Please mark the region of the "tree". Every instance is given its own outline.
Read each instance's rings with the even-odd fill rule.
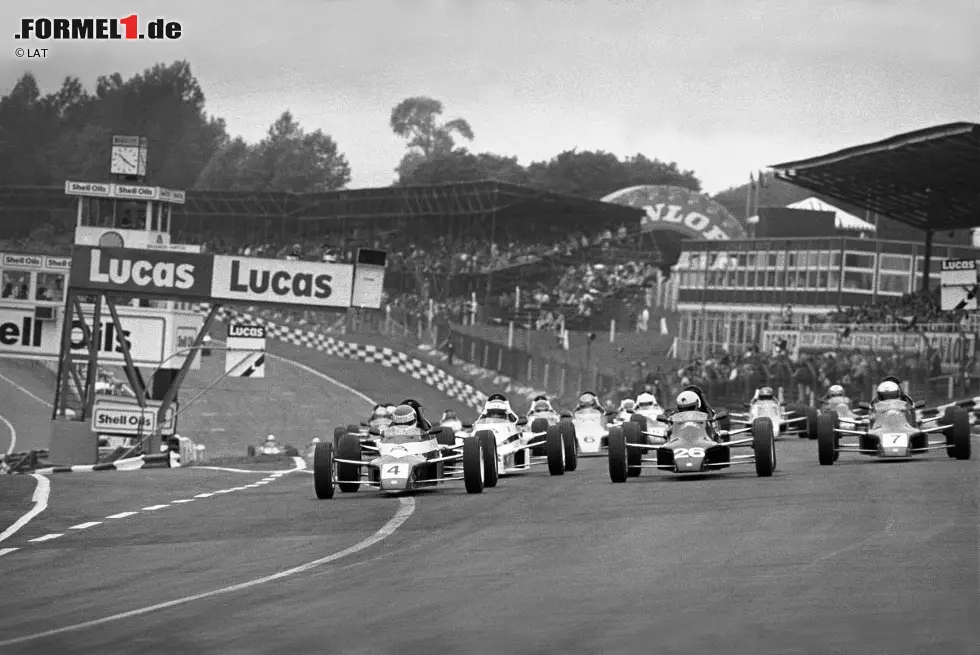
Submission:
[[[514,157],[505,157],[490,153],[471,153],[465,149],[459,149],[426,157],[418,154],[413,158],[406,156],[397,170],[399,174],[398,185],[431,184],[492,179],[514,183],[526,183],[527,173]],[[406,161],[411,162],[406,167]]]
[[[233,141],[214,154],[195,182],[195,188],[242,190],[284,190],[296,192],[326,191],[342,188],[350,181],[351,171],[349,164],[333,139],[320,130],[310,133],[305,133],[290,111],[285,111],[270,127],[264,140],[251,147],[239,138]]]
[[[700,182],[692,171],[681,171],[675,162],[666,163],[656,159],[652,160],[640,154],[621,160],[614,154],[602,151],[587,151],[567,150],[546,162],[534,162],[527,167],[531,185],[561,193],[592,198],[599,198],[622,188],[644,184],[682,186],[696,191],[700,189]]]
[[[439,101],[428,97],[420,96],[405,99],[393,108],[390,119],[390,126],[395,134],[408,140],[408,147],[416,150],[426,157],[452,151],[455,146],[457,136],[472,141],[474,137],[471,127],[465,119],[459,118],[444,122],[439,122],[438,118],[443,112],[443,104]]]

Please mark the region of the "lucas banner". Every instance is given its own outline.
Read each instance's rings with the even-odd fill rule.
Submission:
[[[327,308],[348,308],[351,303],[353,279],[353,266],[346,264],[265,259],[216,255],[214,259],[212,298],[219,300],[298,305]]]
[[[137,249],[76,246],[73,253],[69,284],[76,289],[108,292],[208,300],[212,291],[213,255]]]
[[[925,343],[940,354],[943,363],[947,365],[957,365],[973,357],[976,349],[976,335],[942,332],[909,333],[853,332],[845,339],[838,331],[828,330],[769,330],[764,332],[762,346],[766,352],[772,352],[778,342],[785,340],[789,352],[818,353],[830,351],[870,351],[882,356],[890,354],[897,348],[901,352],[909,354],[926,352]]]

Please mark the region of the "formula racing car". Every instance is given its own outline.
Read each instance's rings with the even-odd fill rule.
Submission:
[[[526,431],[527,418],[519,419],[503,394],[495,393],[489,397],[480,415],[473,425],[456,433],[456,444],[477,438],[493,443],[495,467],[494,472],[488,479],[488,486],[493,486],[498,476],[528,470],[533,464],[540,463],[540,459],[536,461],[532,451],[543,445],[550,475],[562,475],[567,471],[574,471],[577,467],[577,459],[574,447],[574,436],[557,424],[543,425],[540,418],[536,419],[537,431],[532,423],[532,431]]]
[[[556,425],[563,436],[563,440],[567,440],[574,444],[575,438],[575,427],[569,414],[561,413],[554,408],[547,396],[539,395],[533,399],[523,424],[526,438],[532,438],[536,434],[545,434],[550,427]],[[535,447],[531,450],[533,456],[547,456],[546,446],[544,443]]]
[[[362,442],[373,443],[374,438],[370,433],[371,429],[382,430],[390,425],[395,406],[390,404],[378,404],[373,409],[369,420],[358,425],[351,424],[346,427],[336,427],[334,430],[334,444],[335,448],[339,446],[340,439],[345,435],[350,434],[356,435]]]
[[[867,417],[851,421],[850,428],[841,427],[842,419],[832,410],[821,413],[817,421],[818,461],[822,465],[833,465],[842,452],[853,452],[885,459],[905,459],[933,450],[945,449],[949,457],[964,460],[971,458],[971,435],[968,412],[960,406],[948,406],[940,417],[938,413],[930,418],[918,418],[916,413],[925,403],[915,402],[903,392],[898,378],[888,377],[879,384],[872,404],[862,403],[861,407],[869,412]],[[941,435],[944,439],[933,441],[929,438],[933,434]],[[844,442],[845,438],[856,440]]]
[[[362,486],[373,487],[389,493],[409,492],[447,482],[463,481],[468,493],[482,493],[488,477],[496,473],[491,456],[495,445],[486,438],[469,439],[457,446],[451,428],[439,427],[428,430],[421,428],[415,408],[404,405],[398,407],[392,417],[392,424],[383,430],[372,429],[373,445],[363,443],[356,434],[343,434],[337,447],[328,442],[316,444],[313,459],[314,490],[319,499],[333,498],[336,486],[344,493],[354,493]],[[446,465],[459,462],[451,474]]]
[[[270,434],[263,443],[257,445],[249,445],[247,448],[247,456],[252,457],[260,457],[264,456],[271,457],[294,457],[299,456],[299,450],[290,444],[283,445],[279,444],[274,435]]]
[[[632,421],[610,429],[608,441],[608,459],[610,479],[615,483],[624,483],[631,477],[637,477],[643,468],[653,468],[667,470],[677,474],[700,474],[730,467],[739,464],[754,464],[757,476],[770,477],[776,468],[774,428],[770,418],[758,417],[750,427],[728,431],[720,429],[719,424],[728,415],[724,409],[713,410],[707,403],[702,390],[696,386],[688,386],[678,395],[675,412],[668,418],[669,430],[665,439],[643,434],[638,424]],[[741,447],[752,448],[752,454],[741,455],[733,454],[733,449]],[[732,436],[749,433],[750,437],[732,440]],[[644,457],[644,451],[653,451],[656,457]]]
[[[789,436],[793,435],[803,437],[807,436],[807,417],[806,408],[795,406],[788,406],[780,399],[776,397],[771,387],[760,387],[756,392],[753,399],[744,406],[749,410],[747,414],[730,414],[731,422],[745,426],[753,425],[755,420],[759,418],[768,418],[772,422],[774,431],[776,436]]]
[[[643,393],[636,398],[632,414],[627,420],[639,423],[643,431],[650,436],[662,438],[666,437],[669,427],[664,410],[659,404],[653,394]]]

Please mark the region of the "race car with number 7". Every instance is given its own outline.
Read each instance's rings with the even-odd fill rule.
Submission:
[[[630,422],[611,428],[608,443],[608,457],[610,480],[615,483],[624,483],[631,477],[638,477],[644,467],[670,471],[676,474],[702,474],[741,464],[754,464],[758,477],[771,477],[776,467],[774,428],[770,419],[764,417],[756,419],[750,427],[729,431],[721,428],[720,423],[728,417],[725,409],[713,410],[707,403],[702,390],[694,385],[686,387],[676,398],[676,410],[668,418],[668,431],[666,437],[655,437],[643,431],[638,423]],[[740,447],[752,448],[752,454],[738,455],[732,451]],[[732,441],[731,436],[751,432],[751,437]],[[654,457],[643,456],[649,451],[653,451]]]

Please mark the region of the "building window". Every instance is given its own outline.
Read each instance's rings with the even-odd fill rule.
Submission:
[[[885,294],[900,295],[907,293],[910,279],[908,275],[900,275],[892,274],[880,271],[878,282],[878,291]]]
[[[873,272],[845,270],[843,281],[843,289],[847,291],[854,291],[871,292],[873,288],[873,282],[874,276]]]
[[[35,296],[37,301],[64,302],[64,275],[53,273],[38,273]]]
[[[845,252],[844,266],[848,268],[871,269],[875,268],[875,254]]]

